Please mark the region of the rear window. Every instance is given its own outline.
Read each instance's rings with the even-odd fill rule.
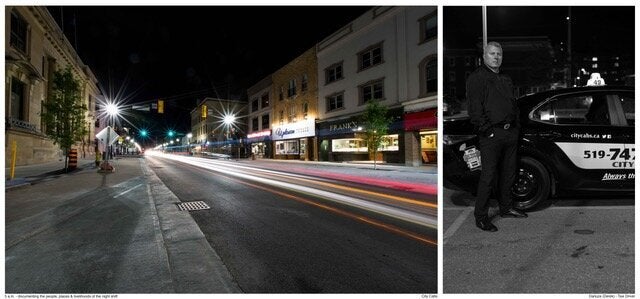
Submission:
[[[612,125],[612,115],[614,115],[615,107],[620,107],[616,102],[620,102],[623,108],[627,121],[627,125],[633,126],[634,122],[634,102],[633,95],[624,95],[600,93],[598,94],[583,94],[566,96],[553,99],[536,109],[531,115],[531,119],[542,122],[554,124],[604,125]],[[615,121],[616,124],[621,121]]]

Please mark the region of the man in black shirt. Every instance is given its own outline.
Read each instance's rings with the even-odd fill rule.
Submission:
[[[466,92],[469,103],[469,115],[479,134],[482,168],[478,187],[474,214],[476,219],[476,224],[480,229],[493,232],[498,231],[488,218],[489,197],[494,186],[498,183],[498,198],[501,216],[522,218],[528,215],[513,208],[510,191],[515,179],[517,145],[519,132],[519,111],[514,98],[512,81],[509,77],[499,72],[502,61],[502,49],[500,44],[496,42],[490,42],[484,48],[483,57],[484,65],[475,70],[467,80]]]

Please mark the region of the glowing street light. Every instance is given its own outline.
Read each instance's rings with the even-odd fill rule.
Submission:
[[[229,115],[225,115],[223,119],[224,124],[228,125],[232,125],[235,121],[236,118],[235,115],[231,114],[227,114]]]
[[[107,123],[108,127],[112,127],[111,123],[112,119],[115,123],[115,118],[119,115],[120,111],[120,107],[116,104],[116,102],[108,100],[104,106],[104,113],[106,113],[108,117]],[[110,144],[107,149],[107,156],[105,159],[106,166],[110,165],[109,164],[109,157],[111,156],[112,152],[112,147]],[[107,136],[107,140],[111,140],[110,134],[111,130],[109,130]]]
[[[112,117],[118,116],[117,115],[119,114],[119,110],[118,106],[114,103],[107,103],[105,107],[106,113]]]

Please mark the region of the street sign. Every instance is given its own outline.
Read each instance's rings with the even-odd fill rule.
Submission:
[[[145,111],[149,112],[150,110],[150,106],[148,105],[132,105],[132,109],[134,110]]]
[[[109,126],[101,130],[97,135],[96,133],[96,138],[108,146],[112,144],[118,139],[119,135]]]

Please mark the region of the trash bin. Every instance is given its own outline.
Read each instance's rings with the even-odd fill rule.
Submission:
[[[68,161],[68,168],[69,170],[73,170],[77,168],[77,160],[78,156],[77,149],[70,149],[68,156],[69,160]]]

